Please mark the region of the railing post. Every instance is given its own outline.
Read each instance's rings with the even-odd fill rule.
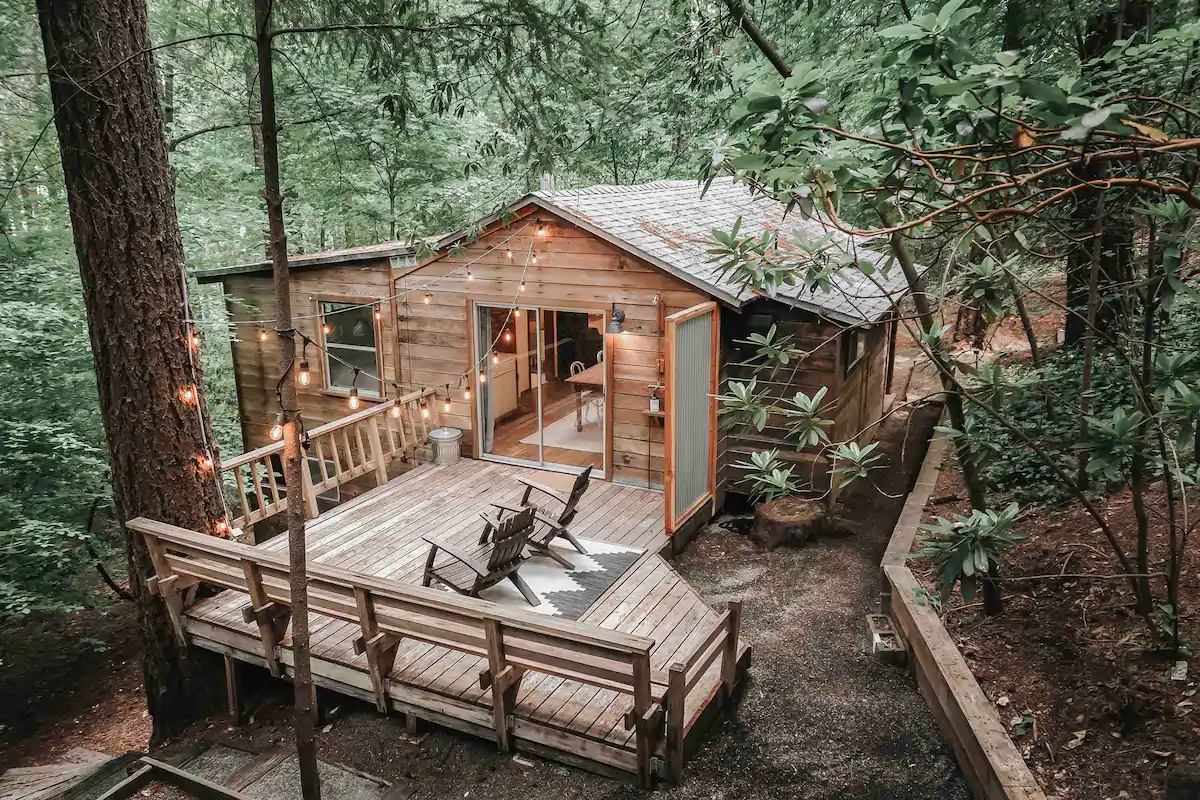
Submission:
[[[300,469],[302,481],[301,492],[302,494],[301,499],[305,505],[305,511],[307,519],[315,519],[319,514],[319,509],[317,499],[317,493],[313,488],[311,472],[309,468],[306,455],[302,453],[301,458],[304,459]]]
[[[523,670],[507,665],[504,653],[502,626],[499,621],[492,619],[484,619],[484,626],[486,635],[488,656],[488,670],[480,675],[480,684],[483,689],[491,688],[493,711],[493,720],[499,752],[506,753],[512,751],[512,736],[508,722],[509,716],[513,713],[517,694],[523,674]]]
[[[633,711],[639,779],[643,788],[648,789],[652,788],[653,778],[651,768],[651,759],[653,755],[653,746],[651,732],[646,722],[646,716],[652,703],[651,676],[649,652],[633,654],[633,673],[634,703]]]
[[[151,591],[158,594],[167,606],[168,612],[178,642],[186,653],[187,639],[184,630],[184,613],[182,593],[182,587],[178,585],[179,578],[170,567],[162,541],[155,536],[145,533],[143,538],[155,569],[156,575]]]
[[[356,652],[366,654],[377,707],[380,712],[388,713],[388,702],[385,681],[393,669],[400,639],[379,632],[373,601],[366,589],[355,585],[354,594],[362,633],[361,648],[356,641],[355,646]]]
[[[678,783],[682,774],[684,758],[685,715],[686,695],[686,671],[683,664],[675,661],[668,669],[668,683],[666,699],[666,737],[665,752],[670,778]]]
[[[375,473],[377,485],[385,485],[388,480],[387,470],[379,430],[377,417],[371,417],[368,432],[369,441],[371,449],[371,457],[375,464]]]
[[[728,600],[727,607],[729,614],[728,623],[721,664],[721,679],[726,700],[732,708],[732,701],[737,674],[737,663],[742,611],[742,600]]]
[[[291,613],[288,607],[279,605],[269,600],[263,587],[262,580],[257,564],[244,558],[241,562],[252,606],[243,609],[243,621],[257,623],[263,647],[264,659],[272,676],[278,678],[284,673],[278,657],[277,648],[283,638],[290,620]]]

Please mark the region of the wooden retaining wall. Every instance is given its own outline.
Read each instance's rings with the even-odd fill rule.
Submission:
[[[935,610],[926,603],[916,578],[906,564],[907,554],[913,550],[925,505],[933,492],[940,466],[948,450],[948,440],[936,437],[930,444],[915,486],[907,499],[881,563],[881,604],[883,613],[889,615],[907,643],[908,660],[920,690],[955,755],[974,796],[982,800],[1046,800],[1041,789]]]

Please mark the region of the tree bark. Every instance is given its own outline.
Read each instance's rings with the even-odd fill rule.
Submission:
[[[306,468],[300,440],[300,415],[293,367],[295,356],[295,332],[292,326],[289,269],[278,154],[278,131],[273,80],[271,17],[272,0],[254,0],[254,6],[261,117],[263,175],[270,241],[269,250],[273,266],[276,309],[276,332],[279,339],[279,396],[285,418],[283,455],[285,482],[297,501],[288,503],[289,587],[292,615],[292,648],[294,660],[294,724],[303,800],[319,800],[321,793],[315,746],[314,688],[312,680],[309,639],[304,502],[299,502],[303,485],[302,470]]]
[[[111,479],[118,522],[140,515],[194,530],[216,533],[224,523],[222,498],[212,472],[202,466],[199,456],[215,456],[198,365],[191,365],[182,246],[176,211],[144,0],[38,0],[37,6],[97,378],[98,394],[112,468]],[[148,709],[153,718],[152,742],[159,743],[208,710],[214,683],[176,642],[164,604],[146,590],[145,580],[154,572],[142,539],[125,533],[131,590],[137,602],[144,646],[143,668]],[[193,388],[190,402],[182,395],[185,387]]]

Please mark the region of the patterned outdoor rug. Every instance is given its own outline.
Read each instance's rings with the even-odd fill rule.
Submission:
[[[542,614],[577,620],[643,555],[643,551],[592,540],[580,539],[582,545],[589,555],[581,555],[564,540],[555,540],[551,546],[573,564],[573,569],[567,570],[549,557],[533,555],[521,567],[520,574],[542,602],[537,606],[530,606],[511,582],[507,580],[482,592],[481,598]]]

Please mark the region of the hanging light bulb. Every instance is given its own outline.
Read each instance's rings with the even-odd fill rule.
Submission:
[[[471,397],[471,391],[469,387],[466,387],[463,392],[463,397],[464,401],[470,401]]]
[[[448,383],[445,388],[446,392],[445,397],[443,404],[443,413],[450,413],[452,404],[449,386]]]
[[[526,289],[526,283],[523,279],[520,283],[519,287],[519,291],[524,292]]]
[[[311,375],[309,362],[306,358],[302,358],[299,363],[298,382],[301,386],[309,386],[311,382]]]
[[[382,320],[382,313],[380,308],[377,304],[374,308],[374,316],[377,321]]]
[[[419,408],[422,418],[428,419],[430,416],[430,409],[428,404],[424,398],[422,398],[419,404]]]
[[[512,334],[510,330],[506,330],[504,334],[504,342],[512,342]]]
[[[536,251],[531,251],[530,258],[530,264],[535,266],[538,262],[538,258],[536,252]]]
[[[393,401],[394,403],[390,410],[391,416],[398,419],[401,415],[401,406]]]
[[[223,537],[227,537],[229,533],[229,526],[227,522],[224,518],[221,518],[216,521],[214,525],[214,529],[219,536]]]
[[[515,309],[514,310],[514,318],[519,319],[521,315],[521,311],[519,308]]]
[[[266,342],[268,338],[268,334],[265,328],[260,327],[259,334],[259,342]]]
[[[357,387],[352,387],[348,400],[348,407],[352,410],[357,410],[360,406],[360,399]]]
[[[487,382],[487,377],[485,372],[481,371],[479,373],[479,381],[482,385]]]
[[[193,350],[199,350],[201,345],[201,338],[197,329],[194,325],[189,332],[189,343]]]
[[[282,411],[277,414],[275,422],[269,430],[269,436],[272,441],[279,441],[283,438],[285,422],[285,417]]]
[[[423,298],[423,302],[426,304],[430,304],[433,298],[433,294],[426,292]]]
[[[513,251],[510,247],[506,249],[506,257],[511,260],[513,257]]]
[[[183,387],[180,391],[180,396],[183,403],[190,405],[196,403],[196,390],[194,386],[189,384]]]
[[[492,362],[495,366],[495,364],[499,364],[499,356],[498,351],[494,350],[492,356]]]
[[[322,329],[323,333],[327,336],[331,333],[331,325],[327,322],[322,323]]]
[[[469,267],[468,267],[466,271],[466,277],[468,281],[473,281],[474,277]]]
[[[201,454],[196,457],[196,464],[199,469],[206,472],[212,470],[214,466],[214,462],[210,454]]]

